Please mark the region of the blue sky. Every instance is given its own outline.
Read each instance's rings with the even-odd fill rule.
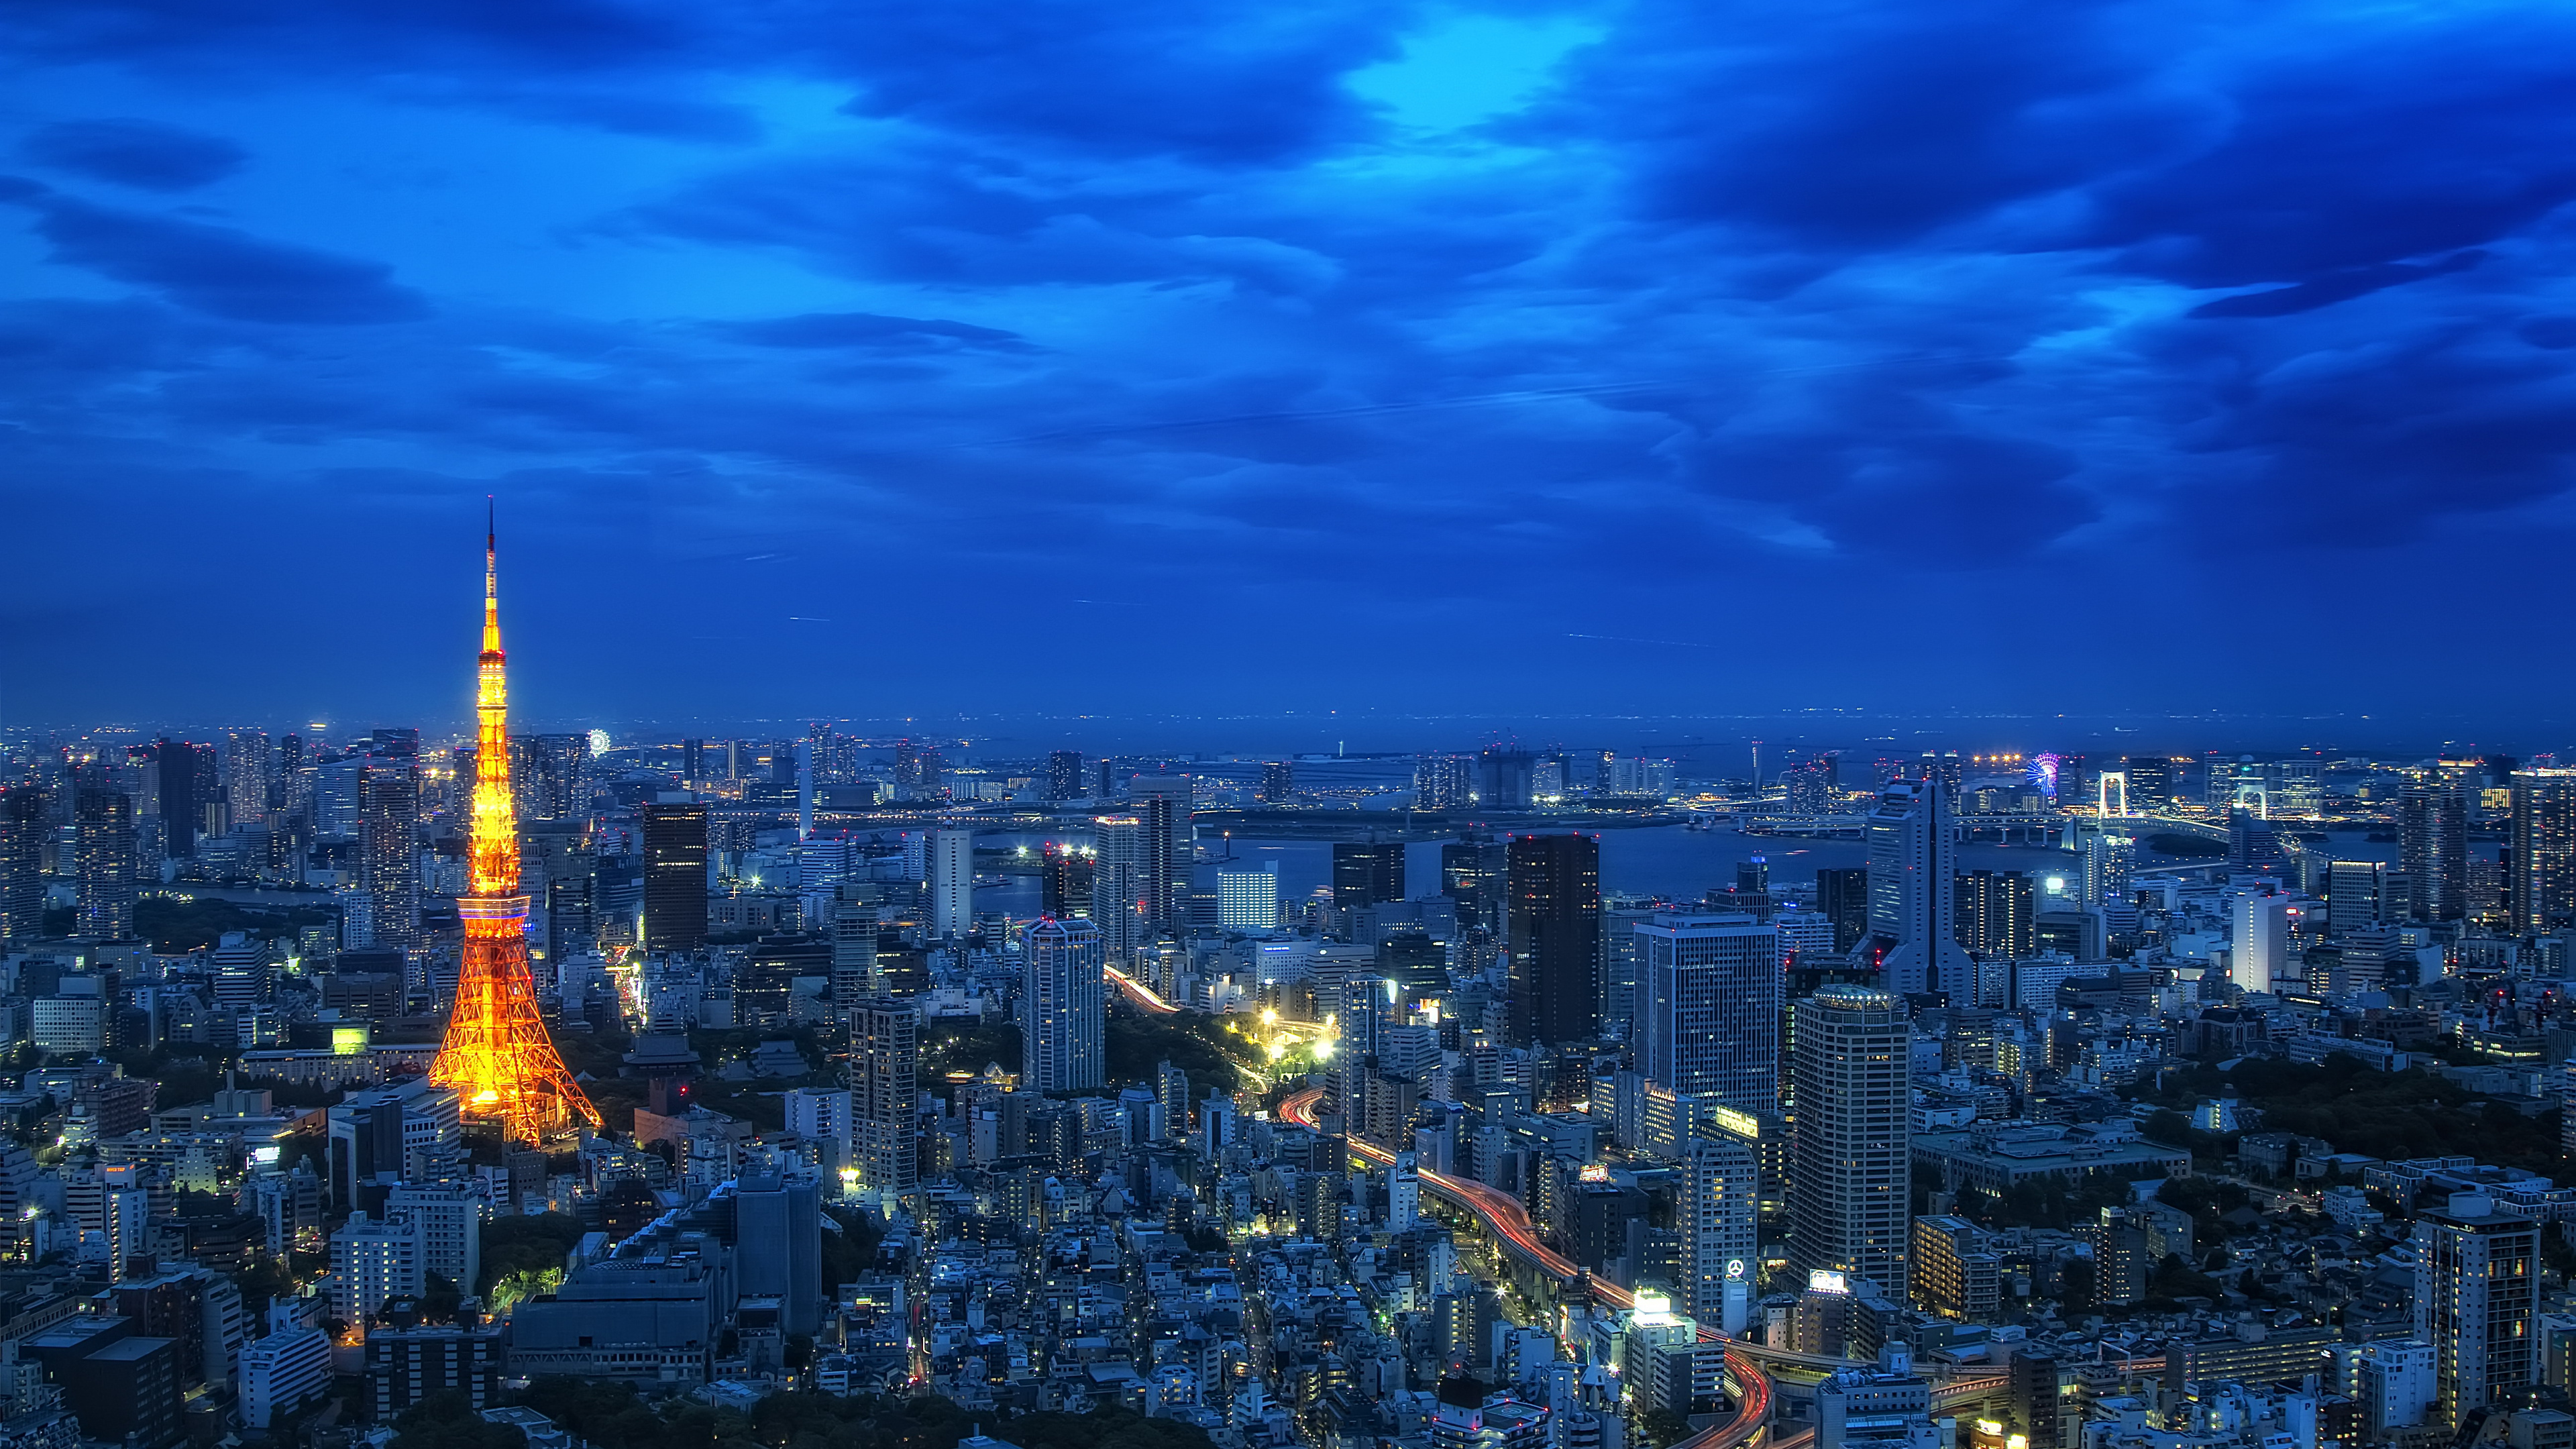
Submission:
[[[2574,703],[2563,648],[2576,366],[2576,13],[2523,4],[1254,5],[955,0],[942,4],[283,1],[236,14],[173,0],[17,0],[0,22],[0,485],[18,545],[0,619],[0,722],[454,715],[466,697],[483,495],[500,496],[520,699],[551,718],[1361,708],[1533,715],[1828,709],[2459,717],[2540,730]]]

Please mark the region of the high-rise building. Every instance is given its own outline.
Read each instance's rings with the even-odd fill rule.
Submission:
[[[564,962],[598,947],[598,858],[595,840],[587,819],[536,822],[523,827],[520,835],[522,864],[521,889],[530,899],[533,922],[532,940],[548,962]]]
[[[1042,845],[1041,868],[1041,913],[1061,917],[1091,917],[1094,904],[1094,850],[1071,843],[1050,841]]]
[[[162,819],[166,855],[171,858],[193,858],[203,813],[201,794],[212,795],[216,781],[199,778],[200,745],[162,738],[155,745],[158,812]]]
[[[2454,1193],[2445,1210],[2418,1214],[2412,1237],[2418,1252],[2413,1295],[2414,1336],[2434,1348],[2436,1365],[2432,1423],[2455,1428],[2471,1410],[2504,1406],[2534,1382],[2537,1292],[2541,1272],[2538,1222],[2482,1193]]]
[[[1503,930],[1502,909],[1508,894],[1508,851],[1503,843],[1478,838],[1441,845],[1441,893],[1454,901],[1461,926],[1480,926],[1493,933]]]
[[[2237,899],[2231,920],[2230,978],[2249,993],[2269,993],[2287,974],[2290,944],[2290,901],[2286,896],[2270,892],[2244,894]]]
[[[2514,930],[2524,934],[2544,934],[2576,921],[2576,767],[2536,767],[2514,771],[2512,781],[2507,908]]]
[[[224,759],[224,796],[231,822],[236,826],[265,822],[270,790],[271,762],[270,742],[263,731],[234,731],[227,735]]]
[[[1332,847],[1332,885],[1334,906],[1344,910],[1406,899],[1405,846],[1399,842],[1336,842]]]
[[[1092,905],[1089,916],[1097,928],[1100,944],[1110,958],[1122,961],[1144,938],[1148,916],[1146,823],[1136,815],[1101,816],[1094,821],[1096,845],[1091,864]]]
[[[124,792],[83,782],[78,789],[75,811],[77,838],[78,907],[76,929],[80,936],[101,939],[124,939],[133,936],[137,862],[136,824],[132,797]]]
[[[641,808],[644,861],[642,945],[653,952],[684,952],[704,947],[708,934],[708,810],[698,801],[646,802]]]
[[[1590,835],[1568,834],[1516,836],[1507,845],[1509,992],[1506,1027],[1512,1045],[1527,1046],[1590,1041],[1596,1038],[1601,921],[1598,839]]]
[[[1218,872],[1219,925],[1226,930],[1271,930],[1279,924],[1279,892],[1275,868],[1244,871],[1222,871]]]
[[[586,735],[557,733],[514,738],[513,778],[521,821],[586,821],[590,815],[589,742]]]
[[[917,1002],[879,995],[862,999],[849,1013],[851,1036],[850,1070],[855,1190],[889,1209],[917,1187],[917,1116],[920,1012]]]
[[[1757,1231],[1760,1193],[1760,1170],[1757,1154],[1748,1143],[1728,1133],[1710,1133],[1691,1137],[1684,1147],[1674,1205],[1674,1222],[1679,1239],[1678,1272],[1692,1318],[1737,1334],[1745,1328],[1759,1271]]]
[[[2159,756],[2125,756],[2121,763],[2121,772],[2126,778],[2126,790],[2129,812],[2135,816],[2168,813],[2173,809],[2176,786],[2174,763],[2170,758]]]
[[[2446,921],[2462,919],[2466,913],[2467,863],[2467,816],[2462,788],[2445,782],[2410,786],[2400,793],[2397,809],[2401,865],[2413,884],[2414,916],[2418,920]]]
[[[1046,798],[1051,802],[1064,802],[1083,798],[1085,794],[1084,781],[1084,758],[1079,750],[1057,750],[1049,753],[1046,766]]]
[[[1965,997],[1972,989],[1971,962],[1957,941],[1954,876],[1959,830],[1942,787],[1931,781],[1896,781],[1885,787],[1865,824],[1871,933],[1880,944],[1882,980],[1888,989],[1903,994],[1951,991]]]
[[[1770,1111],[1778,1106],[1783,983],[1782,958],[1777,930],[1746,915],[1697,915],[1661,913],[1633,927],[1641,977],[1637,1020],[1632,1030],[1642,1075],[1674,1092],[1706,1096],[1745,1111]]]
[[[1847,953],[1869,934],[1868,872],[1864,867],[1820,868],[1816,871],[1817,910],[1832,922],[1834,932],[1833,950]]]
[[[2035,895],[2031,879],[2022,872],[1978,869],[1955,876],[1957,942],[1980,957],[2014,959],[2030,956],[2035,953]]]
[[[961,939],[970,933],[973,926],[974,900],[973,831],[959,829],[935,830],[930,842],[929,879],[933,935],[943,939]]]
[[[43,848],[50,826],[44,796],[31,785],[0,789],[0,940],[23,943],[41,936],[45,886],[41,871]]]
[[[1195,855],[1194,828],[1191,822],[1193,780],[1186,775],[1139,776],[1130,782],[1130,800],[1143,826],[1140,837],[1142,853],[1140,882],[1145,922],[1158,929],[1186,920],[1186,896]]]
[[[863,898],[859,885],[846,881],[835,887],[830,929],[831,933],[833,1001],[845,1013],[852,1005],[878,993],[882,981],[878,965],[879,914],[876,902]]]
[[[1022,997],[1023,1065],[1020,1088],[1037,1093],[1099,1087],[1103,1079],[1103,1016],[1105,981],[1101,930],[1091,921],[1042,918],[1024,935],[1025,962]]]
[[[365,886],[372,910],[373,944],[411,949],[421,946],[421,883],[419,865],[420,777],[416,752],[403,749],[404,741],[395,740],[367,756],[359,780],[359,822]],[[165,760],[165,789],[169,771]]]
[[[1273,804],[1288,804],[1294,800],[1296,793],[1294,763],[1284,760],[1264,762],[1258,794],[1260,802]]]
[[[1485,748],[1477,758],[1478,783],[1477,804],[1486,811],[1528,809],[1532,806],[1537,761],[1529,751],[1513,746],[1497,744]]]
[[[2328,863],[2326,874],[2326,922],[2329,935],[2342,937],[2369,927],[2380,920],[2382,867],[2377,862],[2336,860]]]
[[[1806,1270],[1839,1272],[1873,1281],[1895,1302],[1907,1299],[1910,1189],[1910,1025],[1903,999],[1887,991],[1830,985],[1797,1004],[1791,1021],[1795,1104],[1790,1197],[1793,1263]]]
[[[1415,774],[1415,803],[1418,810],[1433,812],[1465,812],[1474,805],[1476,794],[1476,761],[1472,756],[1449,754],[1418,756]]]

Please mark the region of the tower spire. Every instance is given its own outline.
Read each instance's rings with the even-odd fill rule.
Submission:
[[[597,1127],[601,1116],[574,1081],[539,1017],[526,942],[530,899],[519,893],[520,861],[507,720],[505,664],[498,624],[496,518],[487,497],[486,599],[477,677],[477,733],[468,856],[469,890],[457,903],[466,935],[455,1002],[444,1044],[431,1070],[432,1081],[457,1090],[463,1117],[496,1123],[511,1140],[534,1142],[561,1135],[579,1116]]]

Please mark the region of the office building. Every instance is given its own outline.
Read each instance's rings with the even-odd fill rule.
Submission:
[[[162,820],[166,855],[173,859],[193,858],[198,835],[205,829],[206,806],[220,798],[212,746],[163,738],[155,742],[156,805]]]
[[[367,1335],[365,1346],[364,1395],[372,1420],[387,1425],[420,1401],[445,1392],[459,1395],[468,1407],[477,1411],[500,1404],[506,1361],[505,1324],[495,1323],[475,1327],[420,1325],[398,1329],[380,1327]]]
[[[856,883],[844,882],[835,887],[830,925],[833,1001],[842,1010],[878,992],[882,983],[879,961],[879,908]]]
[[[1509,991],[1507,1030],[1512,1046],[1541,1046],[1596,1039],[1601,919],[1598,839],[1588,835],[1568,834],[1518,836],[1507,843]]]
[[[1332,886],[1334,906],[1341,909],[1362,908],[1381,903],[1400,901],[1406,899],[1405,848],[1402,843],[1364,843],[1342,842],[1332,845]]]
[[[1194,828],[1191,822],[1193,779],[1187,776],[1139,775],[1130,782],[1129,797],[1134,813],[1141,823],[1139,893],[1144,921],[1157,929],[1185,921],[1185,896],[1195,855]]]
[[[2457,921],[2466,915],[2467,865],[2467,819],[2464,792],[2456,785],[2437,783],[2409,786],[2399,794],[2397,813],[2401,865],[2412,885],[2414,919],[2434,921]]]
[[[2381,902],[2382,868],[2377,862],[2336,860],[2328,863],[2326,874],[2326,921],[2328,934],[2340,938],[2367,928],[2383,919]]]
[[[1677,1271],[1689,1314],[1700,1321],[1718,1325],[1730,1334],[1742,1333],[1747,1324],[1760,1268],[1757,1237],[1761,1176],[1758,1158],[1752,1145],[1730,1134],[1715,1132],[1690,1138],[1682,1149],[1674,1205],[1674,1222],[1679,1241]]]
[[[1021,1089],[1041,1093],[1101,1086],[1103,1078],[1103,995],[1105,987],[1102,934],[1093,921],[1042,919],[1028,929],[1023,942],[1025,961],[1022,997],[1023,1061]]]
[[[2231,920],[2230,979],[2250,993],[2269,993],[2288,973],[2290,942],[2290,900],[2286,896],[2270,892],[2244,894],[2237,899]]]
[[[933,832],[930,840],[929,875],[932,932],[938,939],[961,939],[970,933],[973,925],[974,889],[973,831],[944,829]]]
[[[2126,778],[2126,790],[2130,813],[2141,816],[2168,813],[2174,808],[2176,785],[2174,762],[2165,756],[2129,756],[2122,759],[2121,772]]]
[[[1231,870],[1218,872],[1219,925],[1226,930],[1271,930],[1279,924],[1279,902],[1277,876],[1274,867],[1252,870]]]
[[[1042,914],[1060,917],[1091,917],[1094,907],[1094,879],[1095,849],[1068,842],[1049,841],[1042,845],[1040,881]]]
[[[1965,1001],[1972,992],[1971,962],[1957,941],[1954,875],[1959,832],[1944,790],[1935,782],[1899,780],[1886,785],[1865,822],[1871,931],[1885,988],[1903,995],[1951,991]]]
[[[1258,792],[1259,802],[1277,805],[1287,805],[1296,799],[1295,772],[1293,762],[1283,760],[1264,762]]]
[[[0,941],[28,942],[43,934],[43,911],[46,888],[42,873],[43,851],[50,825],[43,795],[31,785],[0,789]]]
[[[703,948],[708,937],[708,811],[702,802],[684,800],[647,802],[641,808],[644,861],[642,943],[648,951],[683,952]]]
[[[1101,816],[1094,821],[1096,844],[1091,863],[1093,902],[1089,917],[1097,928],[1100,945],[1109,958],[1123,963],[1133,949],[1146,939],[1150,920],[1146,825],[1137,815]]]
[[[1633,926],[1641,989],[1633,1033],[1640,1070],[1646,1078],[1674,1092],[1705,1096],[1746,1111],[1769,1111],[1778,1105],[1783,986],[1782,957],[1777,929],[1742,914],[1701,915],[1661,913]]]
[[[480,1234],[484,1202],[482,1196],[463,1184],[408,1182],[388,1192],[385,1210],[387,1218],[408,1220],[418,1231],[423,1274],[440,1276],[470,1293],[480,1277]]]
[[[1502,933],[1504,905],[1508,895],[1508,846],[1492,840],[1471,839],[1441,845],[1441,893],[1453,901],[1460,926]]]
[[[529,898],[531,913],[531,952],[546,961],[560,963],[598,948],[598,854],[588,820],[541,821],[523,826],[520,833],[521,861],[520,892]]]
[[[1867,871],[1865,867],[1819,868],[1816,872],[1817,909],[1833,924],[1835,952],[1848,952],[1869,935],[1869,904]]]
[[[511,742],[513,786],[519,821],[587,822],[590,814],[589,743],[586,735],[560,733],[516,736]]]
[[[812,1335],[820,1328],[826,1288],[822,1281],[820,1191],[814,1177],[801,1173],[745,1173],[736,1179],[733,1192],[735,1272],[742,1297],[771,1297],[780,1301],[780,1327],[786,1335]]]
[[[1058,803],[1084,798],[1084,758],[1081,752],[1073,750],[1055,750],[1048,754],[1046,764],[1046,799]]]
[[[364,863],[365,886],[371,907],[374,945],[416,949],[422,945],[419,854],[420,791],[418,761],[407,740],[388,740],[384,751],[368,755],[359,779],[360,837]]]
[[[859,1002],[850,1012],[850,1122],[854,1193],[889,1209],[916,1189],[918,1176],[919,1008],[915,1001],[875,995]]]
[[[223,796],[230,822],[234,827],[265,822],[270,790],[271,754],[269,738],[259,731],[236,731],[227,735],[223,763],[224,773]]]
[[[1908,1228],[1910,1185],[1910,1025],[1903,1000],[1887,991],[1830,985],[1797,1004],[1792,1016],[1792,1077],[1795,1099],[1791,1190],[1792,1260],[1799,1268],[1869,1279],[1899,1302],[1908,1294]]]
[[[1994,1250],[1991,1233],[1962,1218],[1949,1215],[1926,1215],[1912,1220],[1909,1264],[1912,1302],[1920,1311],[1966,1323],[1993,1323],[2001,1308],[2001,1258]]]
[[[2035,921],[2035,894],[2032,881],[2024,872],[1978,869],[1956,875],[1955,927],[1959,944],[1979,957],[2013,959],[2030,956],[2036,952]]]
[[[134,935],[134,907],[136,898],[137,844],[133,797],[123,792],[82,782],[78,790],[75,810],[78,884],[76,932],[85,938],[126,939]]]
[[[2576,922],[2576,767],[2518,769],[2511,776],[2511,814],[2508,843],[2507,909],[2513,929],[2522,934],[2544,934]]]
[[[2445,1209],[2419,1214],[2412,1237],[2418,1253],[2412,1302],[2415,1338],[2431,1346],[2435,1357],[2435,1392],[2429,1420],[2442,1428],[2456,1428],[2472,1410],[2508,1405],[2533,1382],[2535,1369],[2540,1225],[2530,1217],[2480,1193],[2454,1193]]]
[[[1524,811],[1532,807],[1536,768],[1535,756],[1519,747],[1496,744],[1481,751],[1476,761],[1478,786],[1475,804],[1485,811]]]

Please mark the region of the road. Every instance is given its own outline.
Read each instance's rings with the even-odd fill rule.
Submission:
[[[1164,1015],[1176,1013],[1180,1008],[1164,999],[1143,984],[1121,970],[1103,965],[1105,976],[1138,1006],[1151,1014]]]
[[[1595,1299],[1616,1308],[1633,1308],[1635,1294],[1611,1282],[1597,1278],[1541,1243],[1520,1202],[1485,1185],[1429,1171],[1417,1171],[1422,1187],[1478,1215],[1495,1235],[1560,1283],[1580,1283]],[[1729,1342],[1726,1352],[1728,1371],[1737,1388],[1737,1409],[1727,1420],[1676,1444],[1671,1449],[1742,1449],[1765,1431],[1771,1411],[1771,1383],[1744,1345]],[[1289,1123],[1312,1129],[1320,1089],[1309,1088],[1284,1098],[1280,1113]],[[1357,1139],[1346,1139],[1352,1152],[1381,1166],[1392,1165],[1393,1153]],[[1712,1331],[1703,1330],[1704,1341],[1725,1342]]]

